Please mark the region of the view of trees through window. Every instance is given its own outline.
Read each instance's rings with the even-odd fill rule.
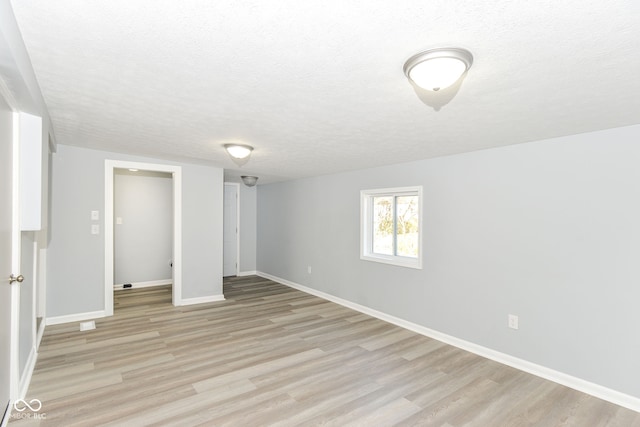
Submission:
[[[418,206],[418,196],[414,195],[406,196],[379,196],[373,197],[373,252],[377,254],[418,258],[418,227],[419,223]]]

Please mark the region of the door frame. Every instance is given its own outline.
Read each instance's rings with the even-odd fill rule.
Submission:
[[[104,215],[105,257],[104,263],[105,283],[105,316],[113,316],[114,282],[114,169],[135,169],[154,172],[164,172],[172,174],[173,188],[173,248],[172,291],[172,305],[177,306],[182,305],[182,167],[172,165],[144,163],[140,162],[113,160],[107,159],[105,163],[105,211]]]
[[[10,284],[10,298],[9,352],[9,406],[4,413],[5,407],[0,408],[0,422],[3,426],[8,422],[14,402],[25,397],[26,393],[36,361],[38,344],[36,326],[37,321],[35,307],[39,292],[39,280],[36,267],[40,264],[38,243],[36,236],[47,238],[42,229],[32,230],[22,230],[21,203],[22,181],[21,173],[25,170],[21,160],[23,145],[21,141],[22,114],[15,99],[0,75],[0,95],[11,111],[12,116],[11,123],[11,200],[4,202],[11,203],[11,252],[10,257],[11,273],[17,275],[24,274],[31,283],[32,291],[31,301],[24,301],[31,305],[33,315],[29,354],[21,371],[20,365],[22,284],[18,283]],[[25,232],[32,233],[33,245],[31,249],[33,257],[33,262],[22,270],[22,237]],[[45,322],[41,323],[43,331]],[[2,407],[5,402],[0,402]]]
[[[15,312],[20,305],[15,304],[17,284],[10,284],[8,278],[5,274],[19,274],[15,268],[16,263],[14,245],[16,238],[16,210],[19,205],[16,189],[17,183],[17,141],[15,128],[16,120],[15,100],[6,85],[2,76],[0,76],[0,99],[3,104],[3,109],[11,115],[8,136],[8,141],[0,141],[3,145],[8,142],[11,157],[2,159],[9,164],[11,169],[7,176],[12,183],[6,187],[7,192],[6,196],[10,196],[10,200],[5,200],[5,206],[11,206],[6,213],[4,226],[8,226],[4,231],[4,236],[9,242],[8,251],[5,255],[8,259],[4,260],[2,273],[4,277],[0,279],[0,284],[9,297],[3,303],[8,304],[7,317],[8,324],[2,324],[2,334],[8,342],[2,342],[8,346],[1,351],[6,352],[2,357],[2,362],[6,362],[0,369],[6,369],[6,383],[0,384],[3,388],[0,403],[0,425],[4,426],[8,423],[12,409],[12,405],[15,400],[16,384],[17,361],[15,357],[16,351],[15,343],[18,338]],[[4,103],[8,109],[4,109]],[[0,31],[0,42],[2,36]],[[7,266],[9,270],[4,270]],[[6,396],[7,400],[3,401]]]
[[[20,199],[19,195],[20,179],[20,165],[19,150],[20,146],[19,137],[19,113],[15,108],[13,111],[12,134],[12,202],[11,263],[11,268],[15,275],[20,275],[21,263],[21,243],[20,216]],[[20,380],[19,363],[19,335],[20,331],[19,327],[20,311],[20,283],[15,283],[11,285],[11,314],[10,337],[10,381],[10,406],[19,398],[19,384]],[[13,108],[9,100],[9,108]],[[11,413],[11,406],[7,414]]]
[[[232,182],[224,182],[225,188],[227,185],[236,187],[236,202],[235,200],[236,208],[236,229],[237,227],[236,236],[236,266],[235,268],[236,276],[238,276],[240,272],[240,235],[240,184]],[[223,276],[224,274],[224,264],[223,266]],[[224,190],[223,193],[223,202],[224,200]],[[224,223],[223,225],[223,233],[224,231]],[[223,249],[223,255],[224,253],[224,247]]]
[[[11,237],[12,241],[11,246],[12,250],[11,261],[12,271],[19,276],[21,264],[21,235],[19,223],[20,219],[19,178],[19,131],[19,113],[14,110],[13,115],[12,164],[12,230]],[[20,297],[20,288],[19,284],[11,286],[11,302],[10,369],[10,394],[12,399],[16,399],[15,395],[18,388],[19,369],[18,365],[19,337],[19,319]]]

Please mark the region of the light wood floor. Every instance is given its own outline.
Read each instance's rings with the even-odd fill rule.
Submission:
[[[10,427],[32,426],[138,426],[292,426],[296,425],[415,426],[640,426],[640,414],[469,353],[271,281],[253,276],[226,280],[224,293],[228,301],[175,308],[171,304],[170,287],[117,291],[115,299],[115,316],[97,321],[97,330],[79,333],[78,324],[47,326],[27,400],[40,399],[45,420],[12,420]]]

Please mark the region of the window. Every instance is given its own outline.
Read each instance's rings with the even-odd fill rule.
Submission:
[[[367,190],[361,191],[361,259],[420,269],[422,268],[421,245],[421,210],[422,186],[413,187]]]

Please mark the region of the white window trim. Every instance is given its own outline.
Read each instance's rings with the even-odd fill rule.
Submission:
[[[423,186],[413,186],[411,187],[403,187],[379,189],[363,190],[360,191],[361,215],[360,252],[360,259],[370,261],[417,269],[422,269],[422,260],[423,256],[422,247],[423,223],[422,225],[423,211]],[[372,214],[372,198],[378,196],[395,196],[404,194],[417,194],[418,198],[418,225],[419,229],[418,238],[418,258],[413,258],[379,254],[373,253],[372,246],[373,237]]]

